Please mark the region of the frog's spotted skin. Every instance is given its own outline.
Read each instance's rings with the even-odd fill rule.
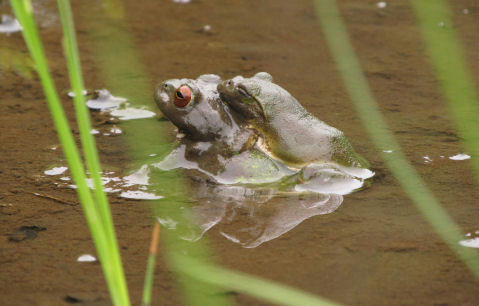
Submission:
[[[246,118],[249,123],[263,135],[266,148],[273,156],[291,166],[300,168],[312,163],[328,163],[332,162],[344,167],[367,168],[369,163],[356,153],[347,139],[341,131],[324,123],[306,111],[296,99],[287,91],[274,83],[272,77],[267,73],[261,72],[250,78],[239,76],[223,82],[218,85],[218,89],[221,99]]]

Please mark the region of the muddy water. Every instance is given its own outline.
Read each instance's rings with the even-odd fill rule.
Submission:
[[[238,74],[249,75],[259,71],[268,71],[304,105],[319,118],[344,131],[358,152],[369,160],[377,174],[370,188],[347,196],[340,207],[331,214],[311,217],[280,237],[253,248],[244,248],[226,239],[214,227],[206,234],[221,263],[228,267],[294,286],[344,304],[382,305],[387,304],[477,304],[479,297],[477,282],[430,228],[389,173],[360,123],[339,79],[320,30],[310,1],[193,1],[187,5],[164,1],[125,1],[126,19],[133,32],[134,43],[145,66],[151,88],[160,80],[176,77],[195,77],[204,73],[215,73],[227,78]],[[45,170],[64,162],[37,77],[28,80],[28,67],[2,65],[0,73],[0,234],[0,302],[7,305],[29,304],[54,305],[80,300],[92,304],[108,304],[108,296],[99,264],[77,263],[77,257],[83,254],[95,254],[74,190],[54,186],[55,179],[40,176]],[[442,100],[411,12],[406,2],[392,1],[383,9],[377,9],[375,1],[339,1],[340,7],[361,63],[383,113],[409,159],[466,234],[479,229],[477,203],[478,196],[467,162],[447,158],[464,151]],[[135,302],[139,301],[152,223],[148,204],[112,196],[110,200],[132,297]],[[101,64],[88,31],[100,20],[84,8],[97,5],[96,1],[76,1],[74,5],[85,77],[88,89],[106,86],[99,70]],[[69,87],[60,44],[60,31],[54,1],[38,2],[41,32],[58,89],[66,94]],[[467,49],[468,61],[476,76],[479,70],[478,3],[471,1],[454,1],[454,19]],[[120,172],[132,162],[124,136],[97,138],[102,161],[110,170]],[[172,274],[160,258],[154,292],[154,303],[172,305],[180,303]],[[0,35],[0,47],[22,63],[26,62],[26,50],[20,34]],[[235,298],[241,305],[262,303],[238,293]],[[71,104],[64,93],[63,97],[69,118],[74,119]],[[95,127],[104,128],[103,119],[94,114]],[[169,132],[172,140],[173,126],[160,121]],[[155,143],[160,136],[152,134],[150,142]],[[23,226],[30,226],[19,233],[13,234]],[[210,31],[202,31],[205,25],[210,25]]]

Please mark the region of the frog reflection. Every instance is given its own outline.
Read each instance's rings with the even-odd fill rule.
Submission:
[[[181,187],[189,189],[189,197],[186,201],[196,203],[190,207],[181,203],[170,204],[167,196],[165,196],[166,202],[160,204],[158,221],[168,229],[177,231],[181,238],[190,241],[195,241],[199,239],[208,231],[216,231],[229,240],[246,248],[253,248],[278,237],[289,231],[305,220],[316,215],[328,214],[334,211],[342,204],[343,196],[336,194],[323,194],[307,192],[284,191],[266,186],[226,185],[211,183],[206,176],[200,174],[195,176],[187,176]],[[164,174],[153,166],[148,173],[150,182],[161,182]],[[166,205],[179,205],[184,215],[174,217]],[[166,190],[160,193],[165,194]]]

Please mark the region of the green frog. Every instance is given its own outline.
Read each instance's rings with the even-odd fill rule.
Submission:
[[[336,164],[340,167],[366,169],[369,165],[365,159],[356,153],[348,140],[341,131],[323,122],[311,114],[287,91],[273,82],[272,76],[265,72],[260,72],[249,78],[238,76],[232,79],[221,82],[217,88],[221,99],[229,105],[237,112],[243,116],[250,126],[260,132],[264,149],[277,159],[292,167],[302,168],[313,163],[317,164],[332,163]],[[368,174],[364,174],[359,176],[371,176],[372,172],[368,170]]]

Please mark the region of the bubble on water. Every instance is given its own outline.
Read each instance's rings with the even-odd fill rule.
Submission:
[[[466,15],[469,14],[469,10],[466,8],[462,10],[462,13]]]
[[[140,169],[129,175],[123,178],[124,186],[127,187],[135,185],[148,185],[149,179],[149,174],[150,170],[149,170],[147,165],[143,165]]]
[[[459,244],[466,247],[477,248],[479,248],[479,237],[475,237],[477,238],[463,240],[459,241]]]
[[[92,129],[90,132],[90,134],[95,135],[99,134],[100,132],[96,129]]]
[[[423,157],[424,159],[424,163],[428,163],[432,162],[432,160],[429,156],[425,156]]]
[[[375,5],[379,8],[382,9],[387,7],[387,3],[385,2],[379,2]]]
[[[77,259],[78,262],[95,262],[97,259],[93,256],[89,254],[86,254],[79,256]]]
[[[154,200],[161,199],[164,197],[155,194],[142,191],[133,191],[129,190],[131,191],[125,191],[120,194],[120,197],[131,199],[146,200]]]
[[[153,112],[144,108],[140,108],[128,107],[124,109],[117,109],[113,110],[110,114],[113,116],[118,117],[118,119],[123,120],[143,119],[147,118],[151,118],[157,115]]]
[[[462,153],[449,157],[449,159],[454,160],[466,160],[471,158],[472,157],[464,153]]]
[[[58,175],[64,173],[67,169],[68,171],[68,167],[52,167],[54,168],[44,171],[44,174],[49,175]]]
[[[0,24],[0,33],[4,33],[8,34],[17,32],[22,31],[22,27],[18,21],[18,20],[8,15],[3,14],[1,15]]]
[[[171,0],[175,3],[179,3],[184,4],[189,3],[192,1],[190,0]]]
[[[67,93],[67,96],[71,98],[74,98],[75,97],[75,93],[72,91],[71,91]],[[88,95],[88,91],[86,89],[82,91],[82,93],[84,96]]]
[[[118,108],[122,104],[127,101],[125,98],[113,96],[107,89],[103,89],[99,90],[95,90],[94,97],[86,102],[88,108],[96,110],[105,110]]]
[[[65,181],[70,181],[71,180],[70,177],[61,177],[60,180]]]
[[[110,133],[116,135],[118,135],[122,134],[122,130],[116,127],[113,127],[110,129]]]
[[[210,25],[206,25],[203,27],[203,31],[209,32],[211,30],[211,26]]]
[[[394,151],[392,150],[383,150],[384,153],[391,153]]]

